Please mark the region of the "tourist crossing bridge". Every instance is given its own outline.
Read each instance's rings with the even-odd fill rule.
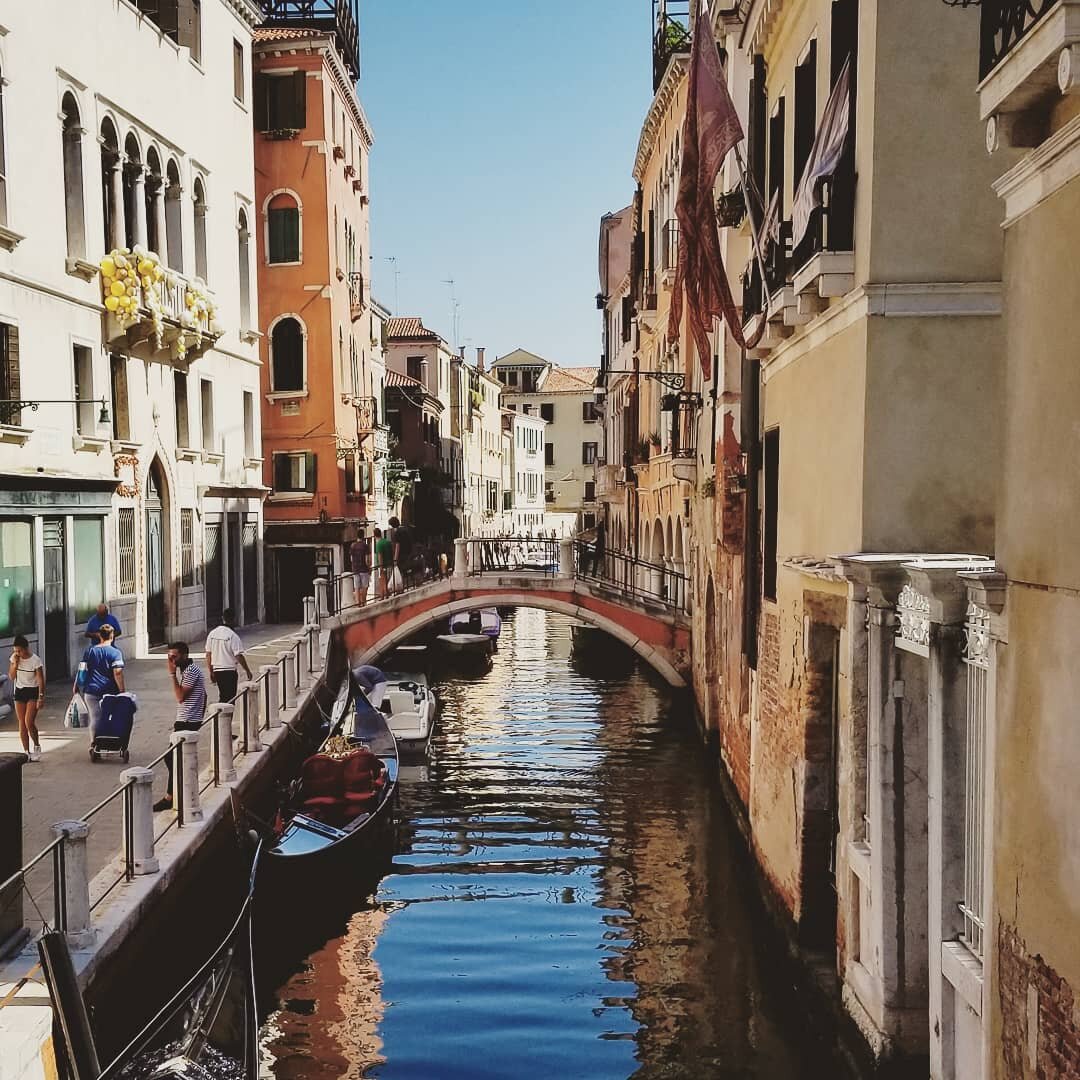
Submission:
[[[622,553],[606,552],[598,559],[592,545],[568,539],[473,538],[456,540],[453,570],[446,578],[402,582],[402,591],[358,604],[351,573],[315,581],[316,618],[323,629],[342,634],[346,648],[360,662],[372,662],[431,623],[458,612],[493,606],[528,606],[558,612],[599,627],[634,650],[674,687],[688,685],[690,660],[689,582],[674,566],[644,562]]]

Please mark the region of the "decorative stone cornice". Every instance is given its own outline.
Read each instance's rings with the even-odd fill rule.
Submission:
[[[655,146],[657,137],[668,110],[688,70],[688,58],[676,55],[670,60],[663,79],[655,94],[642,127],[633,171],[633,175],[638,184],[643,184],[646,167]]]
[[[993,640],[991,632],[991,611],[971,602],[968,606],[964,628],[964,660],[971,665],[985,668],[989,668],[993,645]]]
[[[925,656],[929,654],[931,624],[930,613],[930,598],[920,593],[912,585],[908,584],[901,589],[897,604],[899,623],[897,634],[897,645],[908,650]]]
[[[255,0],[226,0],[226,4],[238,17],[243,22],[253,30],[261,23],[263,16],[260,6]]]

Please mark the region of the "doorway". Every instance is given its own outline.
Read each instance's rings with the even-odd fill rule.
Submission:
[[[312,584],[316,571],[316,549],[309,547],[276,548],[275,559],[278,608],[277,617],[280,622],[302,622],[304,613],[303,598],[312,593]]]
[[[164,644],[166,640],[166,577],[164,559],[165,546],[164,537],[164,506],[159,466],[155,460],[148,473],[144,503],[146,519],[146,599],[148,644],[152,647]]]
[[[243,617],[243,584],[241,572],[242,533],[241,524],[241,517],[239,513],[232,512],[227,514],[228,578],[228,586],[229,606],[234,613],[234,617],[241,625],[246,621]]]
[[[47,676],[53,678],[70,674],[68,650],[68,619],[65,564],[64,519],[44,519],[43,525],[44,539],[43,583],[44,603],[44,660]]]

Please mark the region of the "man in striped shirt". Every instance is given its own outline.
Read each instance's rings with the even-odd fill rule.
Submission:
[[[204,677],[197,664],[191,659],[188,645],[180,640],[169,645],[167,656],[169,674],[177,704],[173,731],[197,730],[201,727],[204,717],[207,699]],[[166,795],[154,804],[154,812],[170,809],[173,804],[173,754],[165,758],[168,770],[168,783]]]

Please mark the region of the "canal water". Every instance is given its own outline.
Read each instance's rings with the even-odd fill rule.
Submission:
[[[534,609],[517,609],[506,618],[493,666],[481,676],[444,671],[435,679],[441,708],[428,775],[413,771],[402,780],[399,848],[370,894],[351,897],[340,911],[332,898],[312,897],[303,916],[306,932],[280,936],[262,1043],[264,1075],[289,1080],[366,1076],[398,1080],[528,1080],[532,1078],[785,1078],[845,1075],[831,1058],[828,1041],[804,1030],[806,1012],[792,988],[756,897],[749,863],[698,735],[690,707],[627,653],[589,659],[573,654],[569,619]]]

